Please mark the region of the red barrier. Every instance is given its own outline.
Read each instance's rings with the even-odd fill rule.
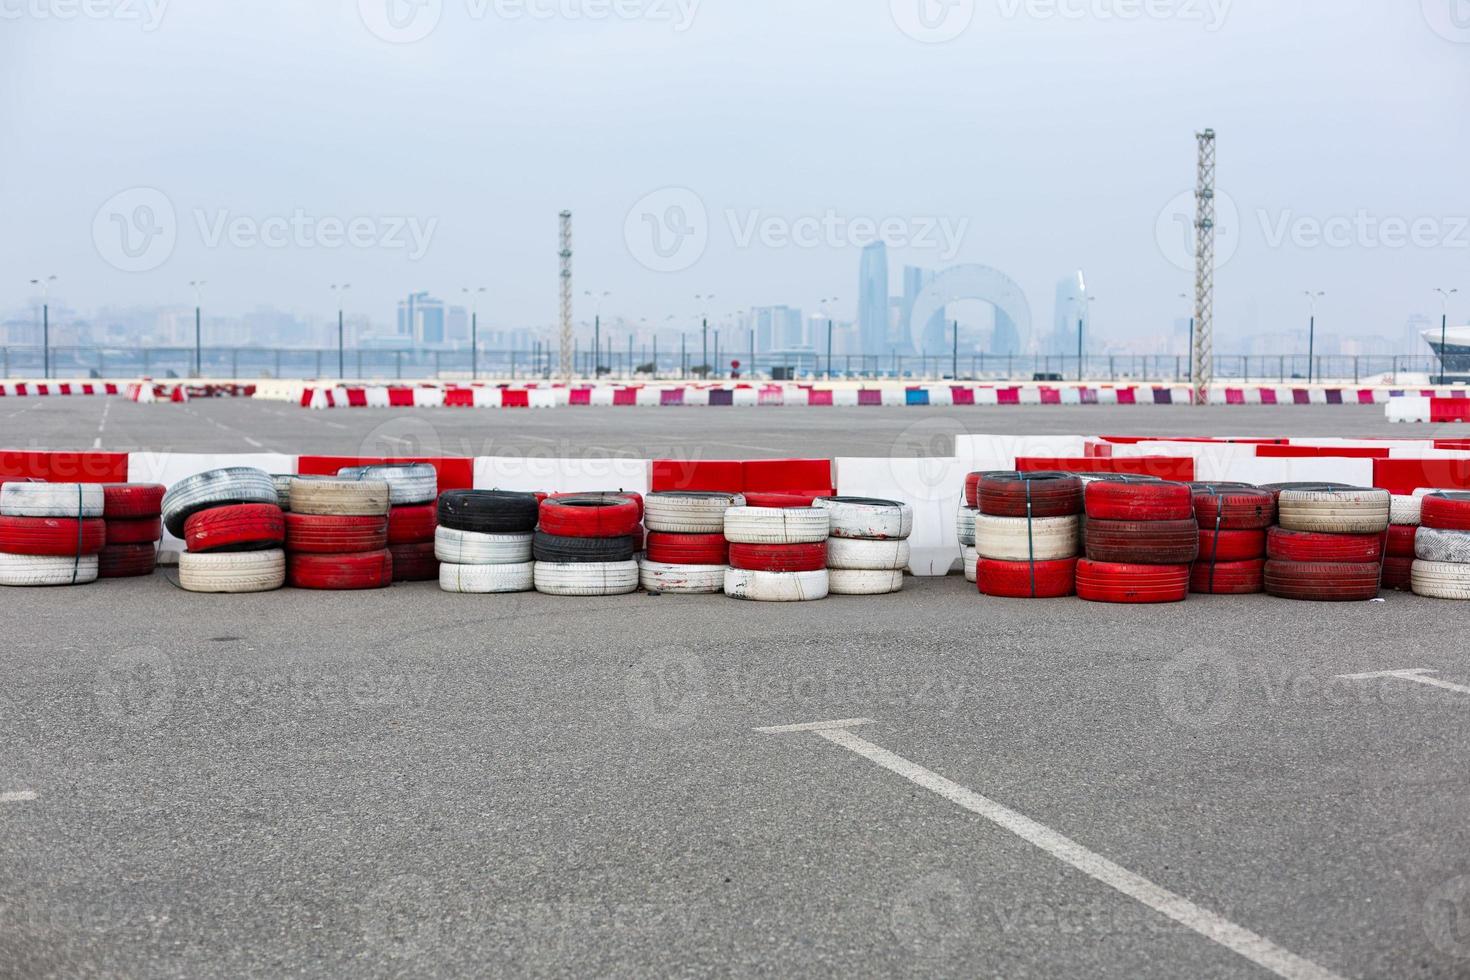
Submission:
[[[315,475],[334,476],[341,468],[384,464],[397,465],[412,463],[428,463],[435,466],[438,476],[439,491],[474,489],[474,460],[467,458],[422,457],[398,457],[392,458],[336,456],[304,456],[299,457],[297,474],[305,476]]]
[[[0,452],[0,480],[33,478],[53,482],[108,483],[128,482],[128,454],[101,452],[59,452],[6,450]]]
[[[1379,459],[1374,461],[1374,486],[1395,494],[1408,495],[1420,488],[1470,489],[1470,460]]]
[[[530,408],[529,391],[525,390],[502,389],[500,393],[502,408]]]
[[[1435,423],[1454,422],[1470,422],[1470,400],[1463,397],[1456,398],[1435,398],[1430,401],[1430,421]]]
[[[412,388],[396,387],[390,387],[387,391],[390,407],[414,407],[414,396]]]
[[[1385,459],[1389,458],[1390,452],[1389,448],[1332,446],[1324,447],[1267,444],[1257,445],[1255,455],[1259,458],[1352,458]]]
[[[744,489],[743,464],[739,461],[654,460],[652,464],[651,490],[656,492],[673,491],[738,492]]]
[[[1079,458],[1023,457],[1016,460],[1016,469],[1021,472],[1060,471],[1083,473],[1113,473],[1147,475],[1178,482],[1192,482],[1195,477],[1194,459],[1177,457],[1085,457]]]

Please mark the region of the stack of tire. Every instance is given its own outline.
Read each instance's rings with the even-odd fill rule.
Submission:
[[[892,594],[902,590],[905,570],[909,567],[911,551],[908,539],[913,530],[913,512],[911,506],[896,501],[868,498],[836,496],[815,499],[813,506],[828,513],[829,536],[826,542],[826,560],[829,594],[850,596]]]
[[[579,494],[548,497],[540,503],[539,526],[533,539],[534,585],[537,592],[558,596],[612,596],[635,592],[639,584],[639,567],[634,555],[642,547],[642,500],[620,494]]]
[[[1192,564],[1198,557],[1200,545],[1199,525],[1195,517],[1194,493],[1188,484],[1168,482],[1119,482],[1103,479],[1087,484],[1085,495],[1087,526],[1085,545],[1087,557],[1077,564],[1076,587],[1078,597],[1094,602],[1128,604],[1154,604],[1184,601],[1189,594]]]
[[[385,480],[350,477],[293,480],[290,486],[290,513],[286,515],[287,581],[293,588],[326,591],[353,591],[388,588],[394,580],[393,555],[388,549],[389,484]]]
[[[975,520],[978,592],[988,596],[1012,598],[1059,598],[1074,593],[1078,556],[1079,516],[1083,503],[1083,483],[1076,475],[1057,472],[1025,473],[1003,471],[980,474],[977,497],[979,512]]]
[[[1237,483],[1195,483],[1191,485],[1199,531],[1199,555],[1191,570],[1190,591],[1195,594],[1236,595],[1258,594],[1264,592],[1264,570],[1267,551],[1267,531],[1276,521],[1276,498],[1270,491]]]
[[[286,560],[282,545],[287,531],[273,478],[262,470],[246,467],[233,467],[196,474],[177,482],[164,495],[161,506],[163,525],[176,537],[184,539],[186,546],[179,563],[179,585],[187,591],[205,593],[257,593],[281,588],[286,579]]]
[[[1395,591],[1412,591],[1412,569],[1416,558],[1415,549],[1416,536],[1421,522],[1422,496],[1406,495],[1392,495],[1390,505],[1390,524],[1384,540],[1381,584],[1383,589]]]
[[[1366,601],[1377,597],[1380,587],[1384,542],[1390,521],[1391,495],[1385,490],[1304,484],[1281,490],[1278,502],[1278,525],[1268,533],[1268,559],[1264,571],[1265,592],[1276,597],[1305,601]]]
[[[107,484],[103,486],[104,495],[105,545],[99,553],[99,578],[116,578],[150,576],[156,567],[158,546],[162,536],[161,506],[166,487],[156,484]]]
[[[417,582],[438,580],[440,571],[436,550],[438,476],[436,468],[429,464],[377,465],[341,469],[337,475],[342,478],[382,481],[388,483],[390,503],[387,526],[387,547],[393,557],[393,582]]]
[[[88,584],[99,578],[99,554],[105,545],[104,492],[101,485],[68,483],[8,482],[0,486],[0,586],[47,586]]]
[[[460,594],[506,594],[532,591],[534,583],[533,538],[538,521],[540,501],[535,494],[485,490],[448,491],[438,498],[437,528],[435,532],[435,556],[440,563],[438,576],[441,591]]]
[[[725,536],[730,545],[729,554],[730,568],[725,572],[724,593],[731,598],[771,602],[798,602],[825,599],[830,592],[830,577],[827,568],[827,541],[830,529],[829,511],[818,507],[756,507],[747,505],[731,507],[725,514]]]
[[[1412,586],[1414,594],[1426,597],[1459,600],[1470,600],[1470,492],[1439,491],[1423,496],[1421,503],[1421,526],[1415,540],[1416,559],[1412,568]]]
[[[729,549],[724,533],[725,512],[732,507],[745,505],[745,498],[739,494],[712,492],[653,492],[645,498],[643,522],[647,530],[646,555],[640,562],[640,584],[648,593],[689,594],[715,594],[723,592]]]
[[[978,552],[975,547],[976,539],[976,521],[979,513],[978,509],[963,504],[957,513],[956,522],[956,535],[961,548],[965,578],[968,583],[975,583],[977,579]]]

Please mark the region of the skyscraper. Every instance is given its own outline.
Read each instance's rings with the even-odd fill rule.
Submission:
[[[911,323],[913,312],[919,297],[936,275],[933,271],[907,265],[903,274],[904,287],[902,325],[906,333],[902,339],[905,343],[908,353],[920,353],[935,354],[948,350],[951,344],[944,309],[938,309],[923,326]]]
[[[1085,324],[1088,316],[1083,274],[1079,271],[1059,281],[1056,287],[1053,332],[1041,353],[1053,355],[1075,355],[1077,327],[1080,318]]]
[[[416,346],[439,346],[446,342],[446,315],[443,301],[431,296],[426,292],[420,291],[399,302],[397,318],[397,332],[399,336],[411,337]]]
[[[889,294],[888,279],[888,260],[885,242],[877,241],[865,247],[861,256],[858,310],[858,323],[862,353],[869,355],[881,355],[888,351]]]

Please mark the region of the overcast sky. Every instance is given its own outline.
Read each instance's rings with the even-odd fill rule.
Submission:
[[[612,291],[601,312],[660,321],[668,314],[741,307],[840,298],[835,314],[854,315],[860,247],[878,229],[894,241],[893,265],[991,264],[1023,286],[1038,324],[1049,324],[1055,280],[1081,266],[1096,297],[1094,330],[1119,336],[1156,333],[1181,311],[1193,281],[1177,209],[1190,209],[1197,128],[1217,129],[1222,202],[1217,351],[1229,351],[1228,334],[1303,325],[1306,289],[1323,290],[1322,322],[1339,334],[1398,334],[1409,311],[1439,312],[1434,286],[1460,286],[1457,320],[1470,320],[1470,4],[1455,0],[1358,3],[1293,0],[894,0],[417,0],[251,0],[0,0],[0,309],[24,305],[34,276],[59,274],[57,293],[75,307],[191,301],[190,279],[207,279],[206,305],[223,313],[269,304],[300,311],[335,309],[329,283],[352,282],[348,310],[387,321],[397,297],[419,288],[454,298],[465,285],[490,287],[481,308],[491,324],[550,324],[557,316],[557,211],[574,210],[578,319],[590,313],[583,291]]]

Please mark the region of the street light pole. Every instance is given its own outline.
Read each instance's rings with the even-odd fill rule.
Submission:
[[[472,310],[471,323],[472,382],[477,380],[478,370],[478,347],[477,316],[478,294],[486,293],[486,287],[477,287],[473,289],[464,286],[463,292],[469,296]]]
[[[1083,364],[1084,354],[1084,327],[1086,314],[1090,304],[1097,298],[1088,294],[1081,297],[1073,297],[1073,300],[1079,304],[1078,319],[1078,375],[1077,379],[1080,384],[1084,379],[1084,368]]]
[[[1189,340],[1188,344],[1189,374],[1188,379],[1190,384],[1193,385],[1194,378],[1193,373],[1194,364],[1193,349],[1193,345],[1195,322],[1195,318],[1192,311],[1189,320]],[[1184,293],[1180,293],[1178,298],[1187,301],[1190,294]]]
[[[1315,372],[1314,365],[1316,302],[1319,297],[1325,296],[1325,292],[1320,291],[1314,292],[1309,290],[1304,292],[1309,299],[1310,309],[1309,332],[1308,377],[1308,384],[1314,383]]]
[[[344,293],[351,288],[350,284],[334,285],[330,286],[334,292],[338,301],[339,367],[339,379],[345,379],[345,320],[343,308],[344,304]]]
[[[57,280],[57,276],[53,274],[43,279],[32,279],[29,284],[42,286],[43,296],[43,379],[50,379],[49,355],[49,284]]]
[[[202,287],[207,284],[204,280],[190,281],[196,293],[195,317],[196,339],[195,378],[202,377],[202,336],[201,323]]]
[[[1435,288],[1442,298],[1441,345],[1440,349],[1441,369],[1439,384],[1444,384],[1448,373],[1446,357],[1447,331],[1447,308],[1450,295],[1458,293],[1458,288],[1447,290],[1440,288]]]

